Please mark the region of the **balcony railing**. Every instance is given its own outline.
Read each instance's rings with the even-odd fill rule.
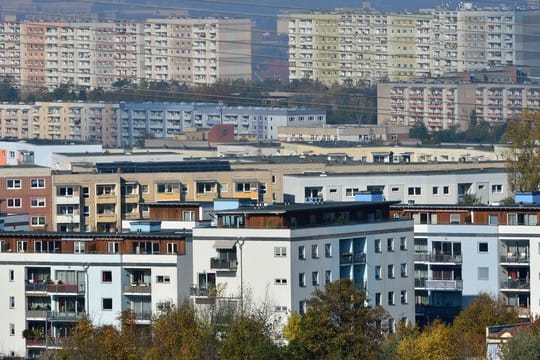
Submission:
[[[26,282],[25,287],[26,292],[47,292],[48,290],[47,283],[27,283]]]
[[[53,321],[77,322],[84,314],[84,312],[67,312],[51,311],[50,314],[50,319]]]
[[[52,293],[63,293],[84,294],[85,292],[85,285],[83,284],[47,284],[47,292]]]
[[[44,337],[42,338],[38,338],[26,339],[26,346],[29,347],[46,347],[47,343],[46,338]]]
[[[197,284],[192,284],[190,288],[190,296],[201,297],[205,297],[215,295],[216,291],[216,290],[215,286],[210,286],[206,287],[202,286],[198,286]]]
[[[442,254],[418,254],[418,253],[414,255],[415,257],[415,261],[420,262],[429,262],[450,263],[461,263],[462,261],[462,256],[460,255]]]
[[[342,264],[357,263],[365,263],[366,261],[366,254],[364,253],[355,253],[357,254],[349,253],[341,253],[340,256],[340,263]]]
[[[462,290],[463,288],[463,284],[462,280],[426,280],[425,285],[426,288],[432,290],[455,291]]]
[[[415,279],[414,282],[415,280],[415,285],[413,285],[417,288],[424,288],[426,287],[426,283],[427,279]]]
[[[521,263],[525,264],[530,262],[530,259],[528,255],[522,256],[515,256],[511,255],[509,256],[500,256],[500,262],[503,263]]]
[[[149,284],[143,283],[145,284],[135,284],[125,285],[123,289],[124,293],[129,293],[146,294],[150,294],[151,292],[151,284]]]
[[[30,310],[26,310],[26,318],[29,319],[46,319],[48,316],[48,310],[37,310],[34,309]]]
[[[235,259],[229,259],[211,258],[210,261],[210,268],[213,269],[219,269],[223,270],[236,271],[238,264],[237,260]]]
[[[152,312],[148,311],[149,312],[136,312],[135,315],[135,319],[141,321],[150,321],[152,318]]]
[[[501,282],[501,288],[504,289],[529,290],[530,289],[530,285],[528,280],[524,279],[509,279]]]

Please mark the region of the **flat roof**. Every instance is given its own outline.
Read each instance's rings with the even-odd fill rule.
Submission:
[[[400,201],[368,201],[364,202],[358,201],[352,201],[348,202],[342,201],[336,201],[337,202],[305,203],[276,204],[265,206],[243,207],[236,209],[232,209],[213,211],[217,214],[228,214],[226,213],[235,214],[240,213],[261,214],[270,213],[274,214],[281,213],[307,211],[317,209],[329,210],[358,207],[375,207],[396,204]]]
[[[390,207],[395,208],[410,210],[491,210],[495,209],[504,210],[510,210],[514,211],[519,210],[540,210],[540,204],[523,204],[501,205],[463,205],[457,204],[453,205],[443,204],[436,204],[426,205],[416,204],[412,205],[404,204],[397,204]]]

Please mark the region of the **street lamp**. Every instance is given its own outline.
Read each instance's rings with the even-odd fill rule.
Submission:
[[[243,246],[245,242],[244,238],[240,236],[235,242],[235,246],[238,245],[240,252],[240,299],[241,313],[242,315],[244,310],[244,306],[243,299],[244,301],[243,290]]]

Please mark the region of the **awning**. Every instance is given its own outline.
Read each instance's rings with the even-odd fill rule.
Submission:
[[[235,245],[236,241],[234,240],[216,240],[214,243],[213,248],[218,249],[232,249]]]

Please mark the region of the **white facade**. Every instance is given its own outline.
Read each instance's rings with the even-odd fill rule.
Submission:
[[[400,320],[414,321],[413,284],[413,259],[411,221],[393,221],[389,219],[368,223],[334,226],[315,225],[305,228],[287,229],[239,228],[193,228],[193,280],[192,297],[196,303],[205,301],[209,288],[216,288],[219,297],[249,302],[257,306],[267,305],[282,325],[291,311],[302,312],[306,310],[306,300],[310,298],[314,290],[323,288],[326,283],[343,278],[351,279],[357,287],[366,292],[369,304],[382,306],[390,313],[390,327]]]
[[[390,201],[399,201],[406,204],[410,203],[421,204],[457,204],[464,195],[473,195],[485,204],[492,204],[500,202],[511,194],[504,169],[491,169],[487,171],[454,171],[450,173],[435,171],[431,172],[405,173],[399,172],[359,174],[324,174],[283,175],[284,201],[300,203],[312,201],[314,198],[326,201],[354,201],[356,193],[363,191],[381,191],[386,199]]]

